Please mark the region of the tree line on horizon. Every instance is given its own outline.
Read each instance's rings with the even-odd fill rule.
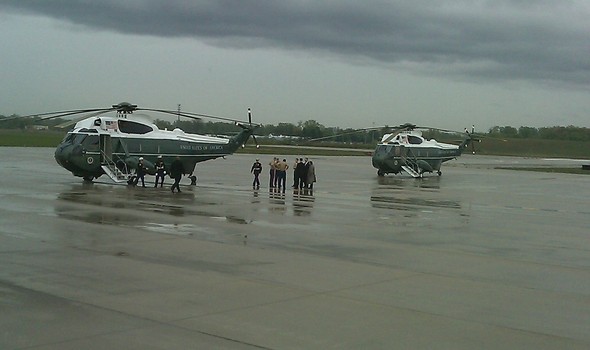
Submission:
[[[393,127],[386,126],[368,129],[362,129],[331,127],[327,127],[314,120],[298,121],[297,124],[281,122],[276,125],[270,124],[263,125],[257,130],[256,135],[264,137],[313,139],[328,138],[330,142],[354,143],[369,144],[381,139],[383,134],[391,132]],[[494,126],[485,133],[477,133],[487,136],[499,138],[564,140],[575,141],[590,141],[590,128],[573,126],[556,126],[539,128],[522,126],[518,128],[510,126]],[[188,133],[193,133],[219,135],[230,135],[239,131],[234,123],[214,121],[190,120],[177,120],[172,122],[163,120],[157,120],[153,122],[161,129],[171,130],[178,127]],[[0,116],[0,120],[10,118],[0,124],[0,129],[30,129],[37,125],[41,125],[53,128],[69,120],[61,118],[46,120],[40,120],[40,118],[20,118],[16,115]],[[449,133],[436,130],[429,130],[423,134],[430,138],[442,139],[449,138]]]

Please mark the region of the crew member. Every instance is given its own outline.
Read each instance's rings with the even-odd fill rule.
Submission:
[[[181,191],[179,185],[181,178],[185,171],[184,166],[178,155],[172,163],[170,169],[170,173],[171,177],[175,180],[171,188],[172,193],[173,193],[176,188],[180,194]]]
[[[251,168],[251,172],[254,176],[253,185],[253,189],[259,189],[260,185],[259,176],[262,171],[262,166],[259,160],[260,159],[256,159]]]
[[[156,174],[155,183],[154,187],[157,187],[159,181],[161,178],[160,187],[164,186],[163,185],[164,179],[166,173],[165,170],[165,165],[164,163],[161,155],[159,155],[157,160],[155,164]]]
[[[141,178],[142,186],[142,187],[146,188],[144,180],[147,169],[144,164],[143,159],[143,157],[139,157],[139,159],[136,170],[136,177],[133,185],[136,186]]]

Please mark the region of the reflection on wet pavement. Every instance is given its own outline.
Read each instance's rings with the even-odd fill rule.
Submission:
[[[209,199],[198,199],[192,194],[187,191],[181,195],[172,195],[159,189],[147,190],[115,186],[90,185],[73,185],[70,190],[58,194],[58,200],[54,208],[56,214],[61,217],[88,223],[129,226],[144,227],[159,232],[178,233],[195,231],[195,225],[175,222],[166,223],[177,218],[191,218],[202,217],[214,219],[222,218],[230,223],[243,224],[249,224],[252,220],[233,214],[219,216],[218,207],[222,202]],[[144,213],[151,213],[159,215],[160,223],[146,223]]]
[[[371,202],[374,207],[395,209],[402,210],[417,210],[421,207],[434,207],[443,208],[460,209],[461,207],[458,202],[446,200],[438,200],[419,198],[397,198],[394,193],[387,195],[375,195],[371,196]]]
[[[395,177],[379,177],[377,184],[372,190],[370,199],[372,207],[379,208],[402,210],[423,210],[426,208],[439,208],[460,209],[461,205],[459,201],[444,199],[437,199],[440,195],[440,177],[429,177],[418,179],[411,181],[407,179]]]
[[[268,192],[268,203],[263,203],[260,190],[254,190],[249,200],[250,204],[245,206],[237,201],[241,200],[240,192],[234,192],[232,196],[224,195],[223,192],[201,190],[199,194],[186,191],[181,195],[171,195],[166,191],[151,188],[147,189],[122,186],[109,186],[101,184],[77,184],[58,194],[54,210],[55,214],[63,218],[87,223],[141,228],[154,232],[188,236],[198,233],[203,234],[207,229],[201,224],[194,224],[195,219],[202,218],[210,219],[219,223],[221,219],[229,224],[248,225],[256,222],[265,226],[265,213],[271,213],[283,216],[289,213],[288,208],[292,208],[292,216],[296,217],[312,215],[315,198],[312,190],[307,189],[284,192],[275,190]],[[145,214],[152,214],[147,221]]]

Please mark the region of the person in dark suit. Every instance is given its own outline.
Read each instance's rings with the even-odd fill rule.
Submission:
[[[175,160],[172,163],[170,169],[170,173],[171,177],[175,180],[171,188],[172,193],[173,193],[176,188],[180,194],[181,191],[179,185],[182,176],[185,172],[184,166],[178,155]]]
[[[311,159],[308,163],[307,170],[306,188],[312,190],[313,190],[313,185],[317,180],[316,176],[315,167]]]
[[[305,170],[305,166],[303,158],[300,158],[298,162],[295,171],[296,175],[296,183],[294,188],[299,189],[303,188],[304,184],[304,177],[303,177]]]
[[[307,188],[307,180],[308,176],[307,175],[309,167],[309,160],[310,159],[306,158],[305,159],[303,162],[304,166],[303,167],[301,175],[301,183],[300,188]]]

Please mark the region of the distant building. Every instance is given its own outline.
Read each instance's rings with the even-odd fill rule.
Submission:
[[[302,138],[298,136],[282,135],[273,135],[272,133],[270,134],[266,137],[270,139],[281,140],[297,140]]]
[[[49,128],[48,126],[44,125],[32,125],[28,128],[34,130],[48,130]]]

